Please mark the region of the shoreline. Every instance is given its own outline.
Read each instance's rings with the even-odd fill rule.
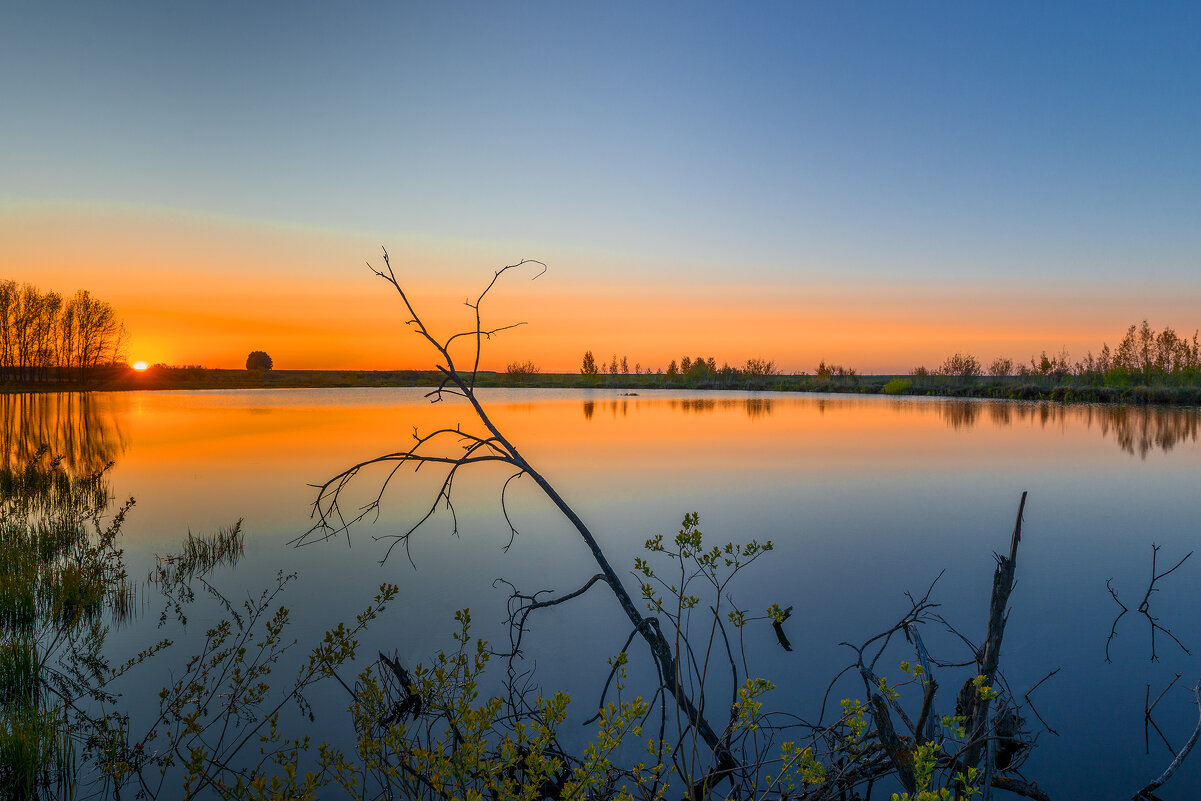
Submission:
[[[655,374],[633,375],[583,375],[576,373],[542,373],[515,378],[505,373],[480,371],[476,386],[489,388],[756,391],[873,394],[928,397],[1167,406],[1201,406],[1201,386],[1142,385],[1102,386],[1071,376],[1065,378],[1017,376],[968,378],[940,376],[877,375],[820,377],[809,375],[778,375],[692,381]],[[143,373],[120,368],[86,382],[43,382],[0,384],[0,394],[145,391],[397,387],[436,387],[442,374],[431,370],[359,371],[314,370],[274,370],[254,373],[239,369],[153,368]]]

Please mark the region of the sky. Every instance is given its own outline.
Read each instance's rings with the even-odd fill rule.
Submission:
[[[0,276],[69,294],[83,287],[114,305],[129,329],[128,360],[240,368],[250,350],[266,350],[280,369],[412,369],[432,366],[391,289],[369,272],[384,247],[422,314],[446,336],[471,324],[463,301],[478,294],[499,267],[532,257],[548,264],[547,273],[513,271],[488,299],[484,324],[528,323],[486,344],[484,367],[531,359],[545,370],[577,370],[585,349],[654,369],[682,356],[713,355],[719,363],[769,357],[786,371],[812,371],[820,359],[878,373],[904,372],[959,351],[1024,360],[1044,349],[1083,357],[1143,319],[1190,333],[1201,324],[1201,3],[726,2],[32,3],[7,0],[0,13]]]

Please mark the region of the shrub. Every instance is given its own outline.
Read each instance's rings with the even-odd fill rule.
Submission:
[[[989,368],[989,375],[995,377],[1005,377],[1011,375],[1014,369],[1014,363],[1012,359],[998,356],[994,359]]]
[[[505,371],[507,377],[511,379],[520,381],[527,380],[540,372],[540,368],[531,360],[527,360],[523,362],[511,362],[507,364]]]
[[[982,369],[976,358],[969,354],[962,354],[958,352],[947,358],[937,372],[942,375],[966,378],[970,378],[982,375]]]
[[[771,360],[753,358],[747,360],[745,366],[742,371],[745,376],[768,376],[773,375],[777,372],[775,368],[775,363]]]

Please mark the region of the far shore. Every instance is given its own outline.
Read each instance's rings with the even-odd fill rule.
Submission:
[[[1201,387],[1191,383],[1114,386],[1093,385],[1075,376],[1016,376],[986,377],[883,375],[820,376],[782,374],[696,381],[659,374],[624,374],[534,373],[515,376],[506,372],[479,372],[477,387],[603,389],[630,391],[674,389],[697,390],[819,392],[1048,401],[1068,403],[1105,403],[1201,406]],[[256,371],[194,367],[169,368],[155,367],[140,372],[127,368],[110,368],[83,382],[56,381],[0,384],[2,394],[156,390],[212,390],[380,387],[437,387],[442,375],[435,371],[396,370],[390,371],[286,370]]]

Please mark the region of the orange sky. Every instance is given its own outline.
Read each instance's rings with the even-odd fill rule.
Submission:
[[[1080,355],[1120,339],[1127,325],[1143,318],[1189,332],[1196,323],[1196,290],[1160,287],[952,284],[905,285],[831,280],[826,284],[739,285],[737,269],[689,282],[687,265],[648,266],[617,255],[558,251],[547,254],[506,252],[506,243],[440,241],[403,234],[319,230],[143,208],[52,204],[11,204],[0,217],[0,275],[66,294],[84,287],[115,305],[129,329],[128,360],[240,368],[249,350],[266,349],[279,369],[411,369],[431,367],[430,356],[403,326],[403,310],[390,287],[370,274],[363,262],[376,259],[383,243],[432,328],[448,333],[471,323],[462,301],[485,285],[495,267],[527,256],[548,261],[550,270],[534,282],[518,272],[496,290],[484,325],[529,322],[486,345],[482,366],[501,370],[508,361],[532,359],[545,371],[575,371],[586,348],[600,361],[627,354],[630,366],[664,368],[673,357],[705,355],[737,365],[751,357],[770,358],[786,371],[812,371],[821,358],[866,372],[905,372],[917,364],[936,365],[953,351],[971,352],[986,363],[1000,354],[1022,361],[1044,349]]]

